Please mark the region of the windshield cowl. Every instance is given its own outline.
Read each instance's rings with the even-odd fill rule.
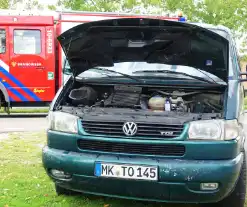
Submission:
[[[77,78],[96,78],[111,77],[132,76],[128,78],[136,79],[138,77],[139,79],[154,78],[175,78],[173,79],[197,80],[204,81],[210,83],[225,84],[227,83],[214,75],[206,72],[199,69],[183,66],[159,64],[152,64],[140,62],[126,62],[122,63],[115,63],[113,67],[96,67],[82,73]]]

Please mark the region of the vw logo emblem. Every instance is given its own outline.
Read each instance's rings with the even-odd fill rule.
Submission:
[[[126,122],[125,124],[124,122],[123,128],[123,132],[124,132],[126,136],[134,136],[137,132],[137,124],[133,122]]]

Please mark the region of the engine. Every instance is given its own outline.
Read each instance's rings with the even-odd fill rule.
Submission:
[[[157,96],[153,96],[155,97],[151,97],[148,102],[148,105],[151,110],[172,111],[187,111],[183,101],[182,97],[178,97],[173,99],[172,97],[167,97]]]
[[[203,113],[218,113],[222,111],[223,103],[223,97],[222,92],[216,91],[199,91],[177,90],[172,91],[167,89],[160,88],[146,87],[133,86],[123,85],[118,85],[114,86],[105,86],[107,87],[99,86],[86,86],[80,87],[76,89],[71,90],[69,95],[70,103],[74,106],[80,106],[84,107],[86,106],[93,107],[97,106],[101,107],[114,108],[131,108],[143,110],[149,110],[157,112],[162,111],[175,111],[180,112]]]
[[[194,92],[174,91],[170,92],[158,90],[148,101],[148,105],[151,110],[166,111],[190,112],[195,113],[218,113],[222,111],[223,105],[223,97],[222,93],[216,92],[204,92],[198,91]]]
[[[184,95],[189,95],[192,93],[183,93],[178,91],[174,91],[171,93],[166,92],[158,90],[156,95],[151,97],[148,102],[148,105],[151,110],[171,111],[173,111],[187,112],[188,108],[183,98]]]

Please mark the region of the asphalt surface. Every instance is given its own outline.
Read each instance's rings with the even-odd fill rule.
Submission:
[[[41,131],[46,129],[47,125],[47,121],[45,117],[23,117],[17,116],[9,118],[3,117],[0,116],[0,135],[1,133],[18,132],[24,132]]]

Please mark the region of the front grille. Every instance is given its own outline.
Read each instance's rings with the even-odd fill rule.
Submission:
[[[88,140],[80,139],[77,143],[79,148],[82,150],[86,150],[102,152],[120,153],[135,154],[152,155],[173,156],[183,156],[185,153],[185,147],[184,145],[164,144],[145,144],[123,143],[103,141]]]
[[[182,133],[184,125],[173,125],[157,123],[142,123],[134,122],[138,125],[138,130],[134,137],[137,137],[158,138],[160,139],[173,138],[177,137]],[[126,136],[123,131],[123,128],[124,122],[111,122],[105,121],[107,122],[91,121],[82,121],[82,124],[84,131],[90,134],[94,134],[114,136]],[[171,132],[174,134],[169,134]],[[165,133],[168,132],[168,134]]]

